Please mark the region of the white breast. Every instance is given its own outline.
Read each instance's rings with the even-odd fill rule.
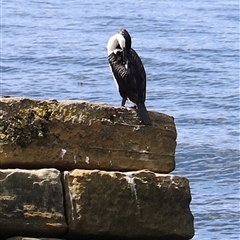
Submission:
[[[114,81],[117,88],[119,91],[119,86],[115,77],[112,70],[111,66],[109,64],[110,70],[111,70]]]

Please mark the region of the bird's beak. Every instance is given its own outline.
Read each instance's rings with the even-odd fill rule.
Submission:
[[[125,46],[123,49],[123,63],[126,63],[127,61],[127,49]]]

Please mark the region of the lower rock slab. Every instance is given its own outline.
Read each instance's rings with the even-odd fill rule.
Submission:
[[[191,239],[194,234],[193,216],[189,207],[191,196],[188,179],[172,175],[161,174],[157,174],[147,170],[132,172],[109,172],[97,170],[74,170],[70,172],[64,171],[63,177],[66,207],[66,213],[70,236],[81,236],[94,235],[110,237],[152,239],[150,238],[165,239]]]
[[[5,169],[7,170],[0,169],[0,231],[1,239],[4,235],[8,237],[21,235],[24,236],[58,236],[66,232],[67,226],[64,213],[63,196],[61,178],[61,174],[58,170],[54,169],[29,170],[17,169]]]

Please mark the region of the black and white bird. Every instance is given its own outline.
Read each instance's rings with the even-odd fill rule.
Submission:
[[[121,29],[118,33],[112,36],[109,40],[107,46],[108,55],[108,59],[113,76],[115,82],[120,94],[122,98],[122,102],[121,106],[125,106],[126,99],[128,100],[136,106],[138,114],[143,122],[143,123],[147,125],[151,125],[152,123],[145,106],[146,92],[146,73],[144,67],[140,58],[134,49],[131,48],[131,37],[126,29]]]

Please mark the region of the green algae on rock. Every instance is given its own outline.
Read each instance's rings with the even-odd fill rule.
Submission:
[[[35,139],[43,137],[47,137],[48,128],[46,123],[49,119],[51,112],[47,111],[44,112],[44,115],[39,115],[37,109],[20,109],[18,113],[14,116],[6,120],[2,120],[0,123],[0,129],[1,133],[0,140],[2,144],[15,143],[22,147],[25,147],[29,144]],[[43,113],[42,108],[40,113]]]

